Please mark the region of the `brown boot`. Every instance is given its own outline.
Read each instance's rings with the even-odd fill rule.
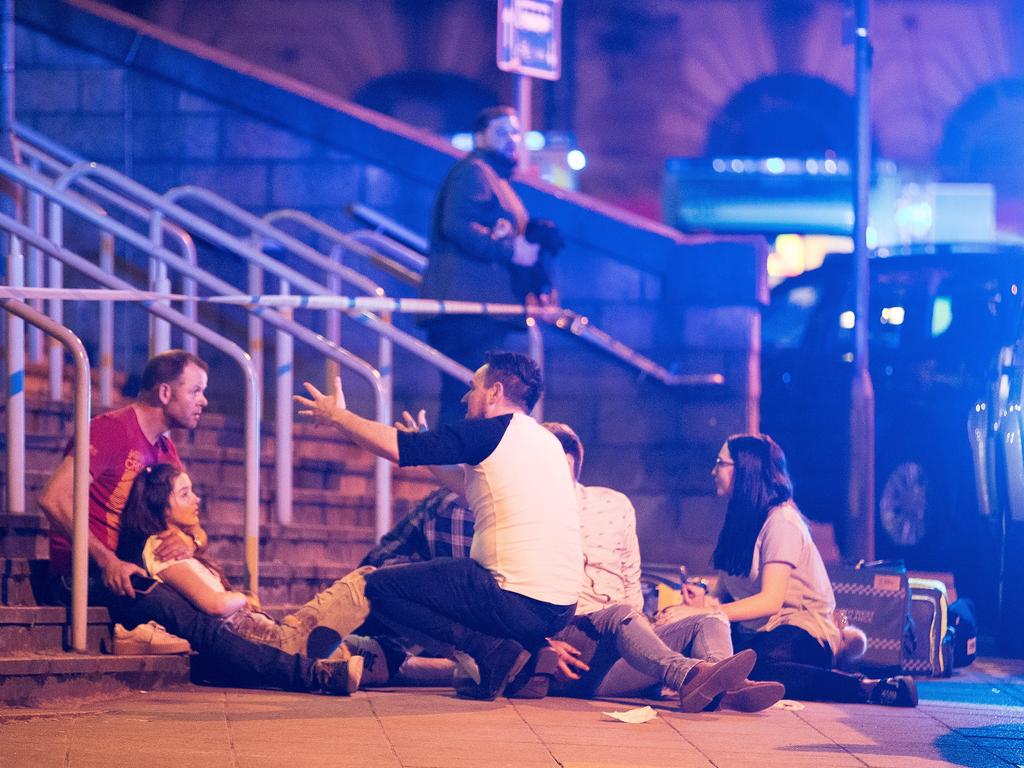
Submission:
[[[745,678],[737,688],[727,691],[722,697],[719,703],[719,708],[745,712],[757,712],[769,708],[785,696],[785,688],[781,683],[773,681],[753,681]]]
[[[701,712],[720,694],[738,687],[748,675],[756,662],[756,653],[752,650],[748,649],[716,663],[708,662],[698,662],[689,672],[679,692],[681,712]]]

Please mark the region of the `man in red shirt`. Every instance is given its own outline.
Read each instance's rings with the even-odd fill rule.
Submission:
[[[162,462],[181,465],[175,446],[165,432],[173,428],[194,429],[207,402],[208,365],[197,356],[181,350],[173,350],[154,356],[144,369],[140,396],[130,405],[94,418],[90,425],[89,550],[91,575],[101,577],[105,588],[117,596],[135,597],[130,580],[132,574],[145,575],[145,571],[136,564],[121,561],[115,554],[121,514],[134,479],[145,467]],[[70,443],[66,454],[40,495],[38,503],[50,521],[51,576],[69,586],[73,487],[73,460]],[[161,556],[168,560],[188,557],[206,543],[205,533],[198,527],[188,534],[166,534]],[[102,590],[92,589],[91,599],[104,602]]]
[[[173,350],[154,356],[144,368],[140,397],[128,406],[94,418],[90,426],[89,554],[90,558],[90,603],[107,605],[113,620],[131,628],[154,621],[178,637],[187,639],[197,654],[192,673],[227,685],[247,686],[256,678],[263,685],[297,691],[348,692],[344,666],[282,652],[275,647],[255,643],[228,630],[221,618],[203,613],[176,592],[161,583],[145,594],[136,594],[129,580],[133,574],[147,575],[140,565],[123,561],[115,556],[122,510],[135,477],[146,467],[161,462],[182,466],[173,443],[165,433],[172,428],[194,429],[207,402],[208,365],[201,359],[181,350]],[[69,450],[41,493],[39,503],[51,522],[51,566],[56,597],[67,602],[70,592],[70,534],[72,522],[73,461]],[[185,559],[206,545],[206,534],[197,526],[192,530],[167,533],[157,555],[164,560]]]

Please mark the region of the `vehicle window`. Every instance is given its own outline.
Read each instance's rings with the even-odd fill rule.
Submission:
[[[870,304],[869,344],[873,352],[885,354],[905,352],[909,354],[916,353],[925,334],[926,298],[931,280],[926,270],[875,269],[872,273]],[[843,301],[835,308],[833,317],[828,320],[830,326],[826,341],[827,352],[848,361],[852,361],[854,329],[857,321],[853,308],[853,286],[849,283],[844,290]]]
[[[821,290],[818,285],[805,283],[789,287],[781,286],[773,292],[770,305],[765,310],[762,325],[762,341],[766,348],[795,350],[802,347],[813,313],[819,302]]]
[[[999,278],[965,273],[950,276],[939,285],[932,300],[931,315],[930,344],[938,369],[953,374],[965,374],[982,375],[991,364],[1000,347],[1013,335],[1016,324],[1016,313],[1012,309],[1020,302],[1012,293],[1012,288]]]

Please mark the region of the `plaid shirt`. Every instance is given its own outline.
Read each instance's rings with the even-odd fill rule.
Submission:
[[[428,560],[441,557],[468,558],[474,530],[474,517],[472,511],[459,504],[459,496],[446,488],[439,488],[424,498],[381,539],[380,543],[365,556],[360,565],[371,565],[376,567]]]

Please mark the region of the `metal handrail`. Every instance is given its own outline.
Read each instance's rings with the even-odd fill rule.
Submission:
[[[75,153],[60,146],[28,128],[18,125],[15,141],[22,154],[33,162],[45,164],[56,179],[74,164],[88,162]],[[149,215],[146,209],[131,200],[104,186],[84,178],[81,183],[82,190],[143,220],[147,220]],[[188,232],[173,222],[163,222],[159,225],[162,233],[170,236],[180,249],[183,257],[193,265],[198,264],[195,244]],[[188,297],[196,296],[196,284],[190,277],[182,276],[182,294]],[[185,333],[182,346],[187,351],[195,355],[197,349],[197,339]],[[196,320],[197,304],[186,300],[181,311],[192,320]],[[159,345],[152,352],[162,351],[170,345],[154,328],[153,337],[161,336]],[[150,236],[157,243],[162,234],[151,225]],[[35,214],[39,224],[37,231],[42,232],[42,215]],[[151,288],[157,288],[155,275],[151,275]],[[104,364],[104,358],[101,354],[101,372]]]
[[[416,286],[422,283],[422,273],[426,265],[426,259],[405,246],[379,233],[369,230],[357,230],[346,234],[350,239],[369,248],[373,255],[368,258],[370,263],[407,284]]]
[[[244,524],[246,580],[249,588],[255,590],[258,585],[259,469],[259,432],[260,396],[254,367],[248,354],[234,343],[167,306],[152,302],[144,302],[147,311],[162,317],[226,354],[240,364],[246,381],[245,412],[245,445]],[[124,239],[144,251],[159,253],[171,259],[179,258],[165,248],[154,246],[144,237],[124,226],[98,215],[87,206],[65,193],[59,193],[18,165],[0,158],[0,172],[30,188],[34,188],[48,198],[59,201],[80,216]],[[106,287],[136,290],[131,284],[112,275],[78,255],[48,240],[28,227],[8,217],[0,216],[0,225],[20,238]]]
[[[429,243],[427,239],[386,216],[363,204],[354,203],[347,207],[349,212],[352,217],[362,221],[393,239],[421,253],[426,253],[429,249]]]
[[[320,285],[239,241],[205,220],[111,169],[94,164],[82,163],[71,167],[55,183],[56,188],[61,189],[87,176],[94,176],[119,187],[151,207],[151,230],[155,230],[165,215],[172,216],[185,226],[249,261],[276,273],[286,273],[286,278],[298,283],[307,290],[326,291]],[[255,310],[249,314],[266,320],[310,344],[319,351],[358,373],[373,388],[376,418],[389,424],[392,418],[389,388],[385,386],[378,371],[346,350],[337,348],[307,328],[277,313],[261,313]],[[378,493],[376,501],[376,528],[382,536],[390,527],[391,497],[391,464],[377,463],[375,476]],[[147,251],[166,264],[174,264],[179,271],[192,274],[215,290],[232,292],[236,289],[218,278],[194,268],[189,270],[163,248]],[[289,522],[290,508],[279,503],[290,499],[290,487],[282,487],[276,498],[279,502],[278,511],[284,522]],[[58,222],[62,212],[59,206],[51,204],[51,217]],[[293,438],[289,431],[277,439],[287,442]],[[263,358],[259,356],[256,369],[259,376]],[[365,281],[356,272],[354,282]],[[371,316],[370,323],[381,323],[378,319]],[[121,234],[131,241],[134,235]]]
[[[0,160],[0,169],[27,186],[39,190],[46,196],[56,201],[51,203],[51,214],[55,222],[61,221],[61,205],[101,228],[112,232],[125,241],[181,272],[191,274],[197,281],[220,293],[237,293],[236,287],[198,268],[192,266],[164,247],[154,244],[139,233],[122,224],[109,219],[97,217],[75,198],[66,192],[50,187],[47,180],[35,178],[19,166]],[[391,421],[390,400],[379,373],[369,364],[347,351],[336,347],[311,330],[275,312],[253,307],[249,312],[261,315],[263,319],[301,339],[323,354],[334,359],[366,380],[373,390],[376,415],[383,420]],[[390,484],[381,483],[383,491],[378,501],[376,526],[385,532],[390,526]],[[259,466],[258,459],[250,465],[247,459],[246,473],[258,476]],[[98,173],[103,173],[101,167],[88,166]],[[253,251],[235,242],[234,247]],[[391,469],[389,464],[384,474],[389,475]],[[263,254],[252,253],[265,261]],[[171,206],[157,197],[158,201],[167,206]],[[56,235],[60,235],[58,222]],[[130,179],[125,182],[135,185]]]
[[[168,204],[181,211],[178,201],[192,199],[248,228],[252,235],[271,239],[293,254],[322,269],[330,276],[345,280],[378,296],[384,295],[383,289],[367,277],[335,261],[269,223],[210,191],[195,186],[182,186],[168,191],[164,197]],[[392,367],[392,352],[390,342],[394,342],[443,371],[467,383],[473,375],[470,371],[415,337],[391,325],[390,318],[379,318],[370,312],[362,312],[351,317],[381,336],[378,361],[384,397],[377,411],[377,420],[388,425],[392,419],[391,383]],[[315,295],[336,295],[337,287],[325,287],[276,260],[268,258],[258,250],[249,248],[247,253],[235,250],[252,264],[275,274],[287,290],[293,285]],[[381,538],[391,527],[392,464],[378,457],[375,461],[375,535]],[[283,425],[290,422],[292,416],[290,406],[285,414],[278,413]],[[283,437],[290,441],[292,432],[288,429]]]
[[[72,529],[71,649],[83,653],[87,650],[88,506],[89,476],[89,425],[91,417],[90,366],[86,351],[80,339],[67,328],[53,322],[50,318],[18,300],[0,298],[0,307],[58,340],[73,357],[75,368],[75,396],[74,400],[75,420],[73,459]],[[16,477],[8,466],[7,484],[19,484],[24,489],[24,466]],[[23,444],[25,435],[23,429],[16,433],[8,432],[8,441],[20,439]],[[18,224],[15,220],[0,213],[0,221]]]
[[[726,378],[721,373],[707,374],[680,374],[674,373],[613,337],[608,333],[593,326],[587,317],[566,309],[557,316],[539,315],[540,319],[552,326],[569,333],[607,352],[618,359],[638,369],[642,374],[653,378],[668,386],[723,386]],[[351,216],[375,227],[375,231],[359,231],[351,235],[380,251],[399,254],[398,259],[405,260],[404,250],[415,249],[426,255],[430,242],[386,216],[362,204],[352,204],[347,208]],[[531,335],[531,350],[536,342]],[[543,356],[543,349],[539,346],[539,354]],[[394,241],[388,245],[387,239]],[[424,269],[427,260],[423,259]]]

